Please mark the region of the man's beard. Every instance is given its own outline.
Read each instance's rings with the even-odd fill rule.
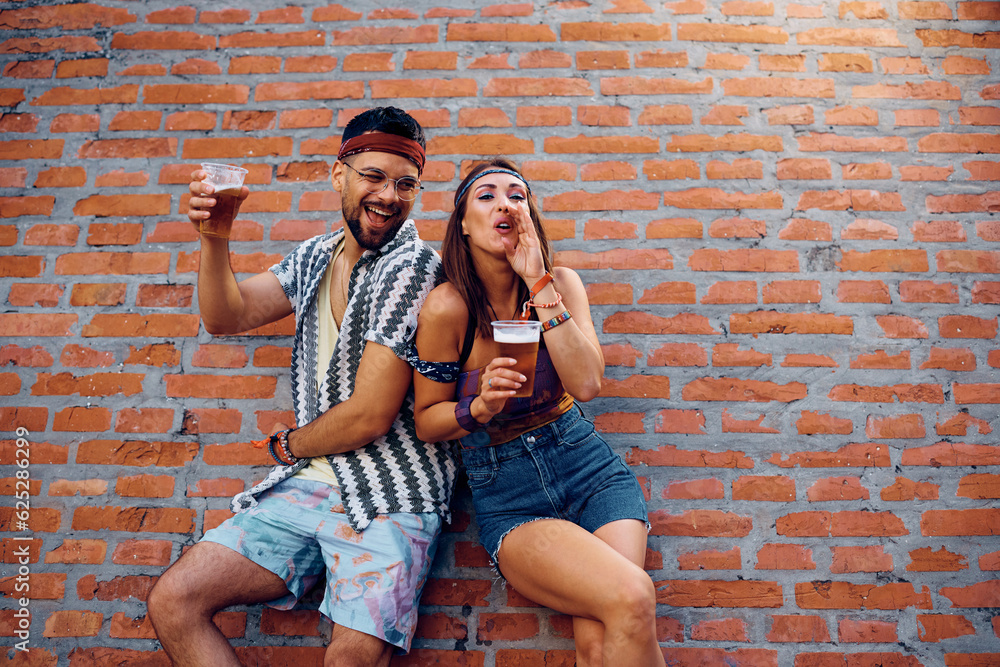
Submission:
[[[389,225],[380,230],[365,229],[362,225],[360,217],[364,214],[364,202],[348,202],[345,197],[342,204],[342,213],[345,222],[359,246],[367,250],[378,250],[394,238],[396,234],[405,222],[406,216],[396,207],[391,207],[380,203],[376,206],[381,209],[390,209],[395,212],[388,220]]]

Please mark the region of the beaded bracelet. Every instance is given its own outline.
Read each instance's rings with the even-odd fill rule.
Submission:
[[[524,320],[529,319],[529,308],[552,308],[558,305],[563,301],[560,293],[556,292],[557,298],[554,302],[547,304],[537,304],[531,301],[532,300],[525,301],[522,307],[519,319]]]
[[[455,416],[458,423],[461,428],[471,433],[479,430],[485,427],[485,424],[478,422],[471,413],[471,404],[477,396],[465,396],[457,402],[455,409]]]
[[[274,460],[280,465],[293,465],[302,459],[293,455],[288,446],[288,434],[296,429],[287,429],[275,433],[270,436],[268,440],[268,450]]]
[[[562,303],[562,297],[560,293],[556,292],[556,300],[551,303],[535,303],[531,301],[526,302],[526,307],[535,308],[553,308],[561,303]]]
[[[548,331],[569,320],[572,316],[569,311],[563,311],[562,313],[542,323],[541,328],[543,332]]]

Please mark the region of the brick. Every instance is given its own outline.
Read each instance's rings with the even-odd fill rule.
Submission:
[[[58,532],[61,524],[60,512],[55,509],[34,506],[30,508],[30,515],[27,520],[27,530],[34,532],[41,532],[54,533]],[[12,531],[16,529],[14,507],[0,507],[0,531]],[[18,526],[22,520],[18,517]]]
[[[692,626],[691,635],[692,640],[738,642],[750,642],[748,635],[746,622],[740,619],[731,618],[729,619],[707,620]]]
[[[772,311],[758,311],[753,313],[743,314],[734,314],[730,316],[730,329],[731,333],[774,334],[823,334],[850,335],[854,332],[853,321],[850,317],[819,313],[779,313]]]
[[[951,283],[940,284],[929,281],[901,281],[899,284],[900,300],[905,303],[959,303],[958,291],[955,284]]]
[[[0,409],[0,431],[15,431],[17,427],[25,428],[31,432],[44,431],[48,418],[48,408],[40,407],[25,407],[5,406]]]
[[[776,582],[758,581],[709,581],[687,580],[667,580],[654,582],[657,590],[657,602],[671,606],[680,607],[773,608],[782,606],[781,587]]]
[[[830,642],[830,636],[826,621],[821,616],[773,615],[771,627],[767,635],[767,640],[773,642],[795,642],[799,643]]]
[[[724,497],[724,487],[719,479],[711,478],[712,479],[689,480],[685,481],[671,482],[663,492],[663,498],[668,499],[720,499]]]
[[[93,407],[89,408],[83,407],[69,407],[55,413],[53,425],[53,431],[84,432],[101,432],[109,429],[111,421],[111,411],[107,408]]]
[[[861,479],[857,477],[835,477],[820,479],[813,483],[807,491],[807,497],[810,502],[817,502],[840,501],[868,499],[869,495],[868,489],[861,484]]]
[[[997,320],[980,318],[969,316],[941,316],[938,321],[939,333],[942,338],[976,338],[991,339],[997,336]]]
[[[835,368],[839,365],[832,358],[824,354],[789,354],[785,356],[785,360],[781,362],[782,367],[810,367],[808,368],[816,367]]]
[[[755,570],[813,570],[817,567],[812,556],[812,550],[806,548],[802,545],[790,544],[764,544],[757,553],[757,562]]]
[[[889,572],[893,570],[893,559],[891,555],[884,553],[884,546],[847,547],[831,547],[832,557],[830,573],[844,574],[862,572]]]
[[[839,641],[847,643],[894,643],[898,641],[897,634],[897,623],[888,621],[841,619],[838,625],[838,635]]]
[[[74,530],[109,530],[135,532],[191,533],[194,531],[194,510],[179,508],[92,506],[74,509],[72,526]]]
[[[998,465],[999,458],[989,445],[979,445],[960,443],[941,442],[930,446],[909,448],[904,451],[901,460],[901,465],[926,466],[932,466],[936,467],[945,466]]]
[[[921,535],[950,536],[975,535],[985,536],[1000,534],[1000,509],[987,509],[951,510],[928,510],[921,515]]]
[[[929,338],[929,333],[926,324],[922,321],[917,319],[904,316],[876,316],[876,322],[883,330],[885,338],[894,339],[904,339],[911,338],[918,339]]]
[[[958,404],[968,404],[985,403],[990,404],[1000,402],[1000,385],[992,384],[965,384],[953,383],[954,401]]]
[[[533,637],[539,633],[539,621],[537,615],[522,613],[484,613],[479,616],[479,627],[477,633],[477,641],[481,642],[486,641],[521,640]]]
[[[756,304],[758,299],[757,294],[757,284],[753,281],[717,281],[710,286],[701,300],[702,304]]]
[[[721,416],[722,430],[723,433],[747,433],[770,434],[777,434],[781,432],[779,429],[763,426],[764,419],[768,419],[768,415],[763,414],[754,419],[738,419],[732,415],[724,408]]]
[[[766,236],[766,223],[761,220],[755,220],[739,218],[734,218],[730,219],[720,219],[712,222],[709,228],[709,238],[761,238]]]
[[[185,410],[181,432],[185,434],[216,433],[238,433],[241,427],[242,415],[238,410],[202,408],[198,409]]]
[[[987,580],[965,587],[947,587],[940,589],[940,595],[949,599],[955,608],[966,608],[989,607],[995,603],[996,597],[1000,589],[1000,580]]]
[[[215,479],[209,480],[201,479],[196,485],[188,487],[186,495],[190,497],[230,497],[245,490],[244,484],[241,480],[233,479]]]
[[[491,582],[480,580],[441,579],[430,578],[427,582],[421,599],[423,604],[444,606],[467,605],[479,607],[489,606],[485,598],[491,588]]]
[[[944,403],[943,391],[939,385],[931,385],[927,384],[913,385],[901,384],[892,386],[881,386],[838,385],[833,387],[828,395],[834,401],[857,402],[876,402],[891,403],[897,401],[901,403],[917,402],[932,403]]]
[[[107,481],[96,479],[78,481],[56,480],[49,484],[49,495],[54,497],[73,496],[79,495],[82,497],[104,495],[107,491]]]
[[[768,462],[783,468],[791,468],[799,465],[805,468],[828,467],[885,467],[889,465],[889,452],[886,446],[873,443],[853,443],[843,446],[834,451],[811,451],[790,453],[786,459],[781,453],[774,453]]]
[[[811,411],[803,411],[795,424],[799,435],[834,434],[851,434],[853,430],[853,422],[849,419],[838,418],[832,415],[819,413]]]
[[[911,550],[909,554],[911,561],[906,567],[907,571],[931,572],[936,571],[957,571],[968,569],[968,565],[964,556],[950,552],[945,548],[935,551],[929,547]]]
[[[931,601],[928,589],[924,587],[920,593],[909,583],[891,583],[880,586],[833,581],[817,582],[800,582],[795,585],[795,599],[800,609],[851,609],[898,610],[906,609],[912,606],[918,609],[931,609]]]
[[[704,433],[705,421],[704,414],[698,410],[662,410],[657,413],[654,429],[657,433]]]
[[[174,478],[166,475],[135,475],[137,476],[118,477],[115,489],[116,494],[123,497],[168,498],[174,494]]]
[[[985,499],[1000,498],[1000,476],[985,473],[968,475],[960,479],[956,496],[978,499]]]
[[[40,118],[33,114],[4,114],[0,119],[0,131],[7,132],[35,133]]]
[[[133,565],[165,566],[171,562],[172,541],[167,540],[155,540],[129,539],[119,543],[112,555],[112,562],[118,564]]]
[[[84,337],[141,337],[145,336],[162,337],[191,337],[197,335],[199,320],[198,315],[160,314],[153,313],[143,317],[131,315],[105,314],[96,314],[89,324],[84,325],[81,332]]]
[[[103,615],[95,612],[72,610],[60,610],[52,612],[46,620],[43,636],[52,638],[63,637],[90,637],[95,636],[99,633],[103,620]]]
[[[895,355],[890,355],[880,349],[871,354],[860,354],[851,360],[850,364],[850,368],[865,369],[905,370],[911,368],[910,355],[909,351],[905,350]],[[904,336],[895,335],[886,337],[894,338],[903,337],[925,337],[927,336]]]
[[[151,442],[142,441],[90,440],[79,443],[77,454],[76,463],[81,464],[137,466],[137,467],[164,466],[170,467],[183,466],[193,460],[198,451],[197,443]]]
[[[42,336],[42,337],[71,335],[70,329],[76,325],[77,316],[56,314],[44,315],[29,313],[5,313],[0,315],[0,333],[4,336]]]
[[[783,502],[795,501],[795,483],[792,478],[781,476],[742,476],[732,482],[732,500]]]
[[[655,510],[649,513],[649,520],[652,525],[651,534],[656,535],[674,535],[728,537],[744,537],[752,530],[753,522],[750,517],[744,517],[731,513],[714,510],[688,510],[679,515],[673,515],[661,510]]]
[[[874,415],[869,415],[866,425],[866,435],[871,438],[881,439],[904,438],[923,438],[926,434],[922,416],[918,414],[913,414],[894,417],[885,417],[881,418]]]
[[[832,240],[832,232],[830,224],[818,221],[816,221],[798,218],[790,220],[788,224],[779,232],[778,238],[783,240],[804,241],[828,241]]]
[[[794,382],[783,385],[771,382],[721,377],[723,378],[702,378],[694,380],[687,384],[682,391],[683,400],[770,402],[768,401],[788,402],[805,398],[806,388],[803,383]]]
[[[37,305],[41,307],[52,308],[58,306],[63,293],[61,286],[57,285],[52,285],[20,283],[13,283],[8,296],[8,302],[14,306],[24,306],[28,307]]]
[[[688,261],[689,268],[694,271],[722,271],[745,272],[799,272],[798,252],[789,250],[743,249],[735,250],[695,249],[691,254]]]
[[[708,354],[706,350],[697,344],[691,343],[668,343],[653,351],[647,360],[647,364],[651,366],[708,366]]]
[[[963,436],[967,435],[971,427],[975,427],[978,433],[983,434],[987,434],[991,433],[993,429],[987,421],[975,417],[963,411],[941,422],[935,424],[935,432],[940,436],[950,435]]]
[[[46,552],[45,563],[72,563],[100,565],[104,560],[106,554],[107,546],[103,540],[83,539],[79,540],[64,540],[61,545]]]
[[[923,642],[938,642],[945,639],[951,639],[977,633],[974,626],[965,616],[948,614],[916,614],[918,637]]]
[[[884,193],[871,190],[850,190],[842,192],[830,191],[825,192],[815,191],[806,191],[800,197],[795,209],[800,211],[813,209],[828,210],[844,210],[853,209],[857,211],[902,211],[906,209],[897,193]],[[896,251],[872,251],[873,256],[894,256]],[[918,253],[924,254],[920,251],[898,251],[901,256]],[[844,256],[865,256],[863,255],[854,255],[854,251],[846,251]]]
[[[692,304],[696,302],[695,286],[691,283],[683,282],[674,282],[670,283],[662,283],[644,291],[636,303],[641,304],[662,303],[685,304]],[[631,297],[627,302],[621,301],[620,303],[631,303]]]

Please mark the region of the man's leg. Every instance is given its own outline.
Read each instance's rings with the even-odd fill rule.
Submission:
[[[429,574],[442,521],[438,515],[397,513],[378,516],[359,534],[350,527],[346,515],[329,513],[318,535],[326,565],[326,593],[320,607],[320,612],[335,624],[330,645],[326,653],[325,665],[343,667],[387,665],[395,647],[408,648],[415,630],[420,594]]]
[[[230,644],[212,621],[214,614],[224,608],[238,604],[254,604],[282,597],[288,594],[285,582],[278,576],[225,546],[210,542],[200,542],[190,549],[160,577],[150,593],[147,603],[148,613],[161,643],[176,667],[203,666],[219,667],[240,664]]]
[[[333,630],[330,643],[325,654],[324,667],[388,667],[394,649],[394,646],[385,642],[378,637],[337,625]]]

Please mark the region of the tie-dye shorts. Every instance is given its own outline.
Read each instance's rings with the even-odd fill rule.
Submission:
[[[203,539],[226,546],[284,579],[290,594],[266,604],[281,610],[291,609],[322,575],[326,576],[326,589],[319,611],[336,624],[377,637],[408,652],[416,628],[419,598],[433,559],[442,522],[440,516],[432,513],[379,515],[361,534],[354,530],[343,512],[339,490],[323,483],[290,478],[261,494],[255,507],[240,512],[204,535]]]

